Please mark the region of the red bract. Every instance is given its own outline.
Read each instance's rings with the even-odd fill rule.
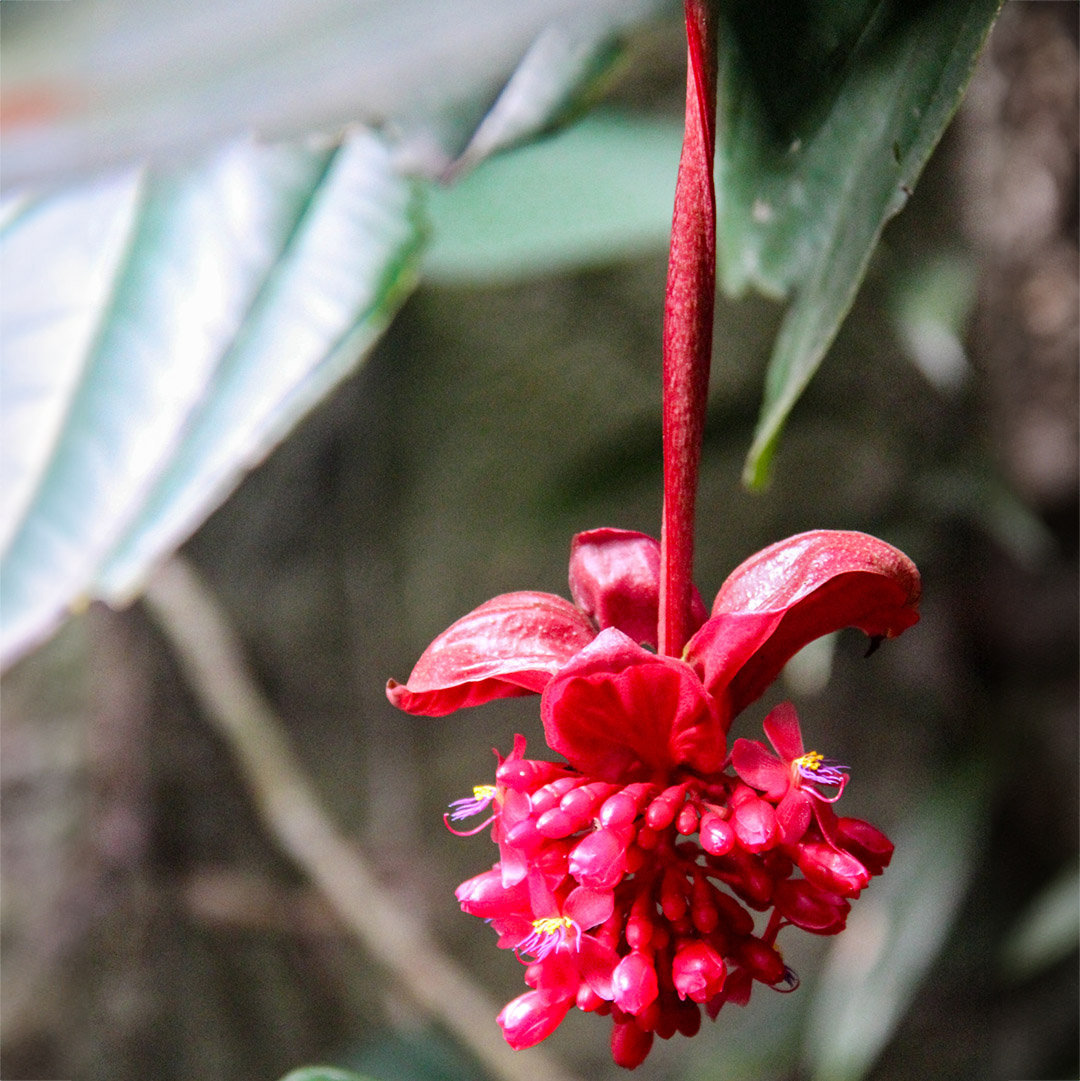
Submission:
[[[770,714],[764,728],[778,755],[757,741],[736,740],[729,773],[725,736],[735,714],[761,694],[792,654],[818,636],[852,625],[873,637],[895,636],[916,621],[920,584],[912,562],[885,542],[857,533],[815,531],[779,542],[743,563],[722,586],[709,616],[695,593],[693,632],[680,658],[656,654],[659,544],[643,534],[605,528],[576,536],[571,550],[571,603],[549,594],[514,593],[495,598],[460,620],[428,647],[405,685],[388,684],[390,701],[413,713],[432,715],[506,696],[541,691],[541,714],[548,744],[566,763],[527,759],[522,737],[496,768],[495,782],[452,804],[454,819],[488,814],[500,862],[458,888],[462,909],[487,920],[525,964],[529,991],[508,1005],[498,1020],[513,1047],[528,1047],[552,1033],[572,1006],[612,1017],[614,1061],[632,1068],[645,1058],[655,1035],[693,1034],[701,1024],[701,1005],[712,1018],[727,1001],[745,1004],[754,980],[788,991],[797,983],[776,949],[777,933],[789,923],[822,935],[843,929],[852,898],[887,864],[892,847],[882,833],[855,819],[837,818],[831,809],[848,779],[842,769],[804,748],[795,709],[785,703]]]

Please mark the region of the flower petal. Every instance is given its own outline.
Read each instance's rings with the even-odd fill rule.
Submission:
[[[783,702],[776,706],[766,717],[763,722],[763,728],[771,743],[785,763],[790,763],[804,754],[804,747],[800,723],[794,706],[789,702]]]
[[[405,685],[389,680],[386,693],[392,703],[408,712],[439,717],[460,708],[482,704],[495,699],[541,692],[554,673],[596,636],[588,619],[566,600],[551,594],[527,591],[504,594],[491,599],[451,625],[431,643],[419,659]]]
[[[602,780],[617,781],[684,764],[708,773],[718,770],[724,758],[724,737],[712,703],[692,669],[680,661],[650,653],[614,627],[605,630],[554,677],[544,693],[541,712],[548,744],[575,767]]]
[[[780,835],[781,844],[795,844],[801,840],[809,827],[812,815],[812,797],[802,790],[792,787],[785,795],[776,808],[776,820]]]
[[[580,941],[577,960],[581,977],[600,998],[609,1001],[614,998],[614,990],[612,981],[613,973],[620,959],[614,949],[602,943],[592,935],[583,935]]]
[[[753,787],[764,791],[770,799],[780,799],[790,786],[789,772],[788,767],[759,741],[740,738],[735,741],[732,750],[732,764],[735,771],[742,780]]]
[[[848,626],[858,627],[871,637],[893,637],[917,622],[921,583],[916,567],[903,553],[874,537],[854,532],[818,530],[788,538],[753,555],[731,574],[717,595],[710,618],[687,645],[685,657],[700,673],[709,692],[720,697],[726,691],[732,717],[762,694],[792,655],[813,639]]]
[[[572,919],[584,930],[588,930],[601,924],[611,917],[614,907],[614,898],[611,890],[601,891],[579,886],[570,893],[563,907],[563,914]]]
[[[636,642],[657,647],[660,564],[660,544],[655,539],[639,532],[610,528],[602,528],[575,535],[572,542],[569,573],[571,594],[576,605],[594,621],[601,630],[610,627],[618,628]],[[692,598],[694,629],[701,625],[709,614],[696,588]]]

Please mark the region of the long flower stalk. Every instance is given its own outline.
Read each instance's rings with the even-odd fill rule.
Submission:
[[[715,246],[716,214],[713,168],[715,131],[717,57],[715,12],[711,0],[685,0],[688,52],[685,134],[677,179],[665,307],[663,347],[663,405],[664,495],[661,546],[659,649],[664,655],[679,655],[693,631],[691,611],[692,600],[695,502],[710,369],[715,285]]]

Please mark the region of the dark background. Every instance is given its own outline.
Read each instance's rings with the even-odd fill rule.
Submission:
[[[707,598],[750,552],[790,533],[817,526],[870,530],[908,551],[924,574],[923,622],[865,662],[860,635],[839,638],[827,688],[793,674],[776,693],[794,697],[814,742],[853,766],[845,807],[902,838],[916,820],[927,877],[955,883],[955,910],[927,892],[928,969],[869,1076],[877,1081],[923,1078],[1051,1079],[1077,1077],[1077,951],[1016,954],[1017,928],[1045,889],[1077,872],[1077,4],[1007,3],[966,101],[905,212],[890,225],[851,317],[784,436],[769,491],[752,497],[738,486],[779,307],[759,300],[720,304],[701,493],[697,580]],[[186,549],[234,620],[260,684],[278,709],[330,812],[452,951],[500,1001],[520,992],[520,970],[480,923],[458,913],[452,888],[495,858],[483,837],[459,842],[441,828],[442,807],[490,776],[492,745],[508,750],[515,730],[541,740],[534,699],[503,703],[440,720],[406,718],[384,702],[386,676],[403,679],[424,645],[456,617],[495,593],[528,588],[563,593],[570,534],[604,524],[657,532],[659,517],[659,346],[665,253],[630,264],[489,290],[421,287],[364,369],[257,471]],[[5,682],[3,741],[3,1078],[270,1080],[305,1062],[336,1060],[386,1080],[477,1076],[466,1054],[434,1030],[352,940],[263,832],[225,747],[202,720],[167,644],[140,605],[120,614],[95,608],[14,670]],[[798,995],[725,1012],[696,1039],[657,1045],[643,1078],[795,1077],[816,975],[829,961],[814,942],[791,948],[805,981]],[[911,362],[897,305],[939,272],[946,305],[971,292],[960,375],[934,384]],[[679,109],[682,55],[661,40],[619,96],[628,105]],[[611,1076],[606,1023],[576,1016],[548,1043],[585,1077]],[[753,735],[767,703],[750,708],[735,733]]]

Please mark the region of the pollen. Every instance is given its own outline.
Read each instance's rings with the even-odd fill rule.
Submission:
[[[573,921],[568,917],[547,917],[534,920],[532,925],[535,932],[539,934],[546,935],[557,934],[565,929],[569,929],[573,925]]]
[[[546,917],[535,919],[532,923],[532,933],[515,948],[519,957],[531,957],[536,961],[542,960],[569,940],[571,930],[578,926],[568,917]]]
[[[492,821],[492,817],[473,829],[464,832],[456,830],[450,825],[450,821],[460,821],[482,813],[488,809],[497,796],[497,788],[493,785],[475,785],[472,790],[472,796],[456,800],[450,803],[450,811],[444,817],[444,821],[449,829],[460,836],[468,836],[479,832]]]
[[[792,764],[799,770],[808,770],[816,773],[820,768],[824,761],[824,757],[821,753],[814,751],[810,751],[795,759]]]
[[[839,788],[838,792],[831,797],[826,797],[819,791],[812,791],[811,794],[828,802],[834,802],[839,796],[847,782],[847,766],[826,758],[820,752],[810,751],[793,760],[791,764],[795,783],[799,778],[816,784]]]

